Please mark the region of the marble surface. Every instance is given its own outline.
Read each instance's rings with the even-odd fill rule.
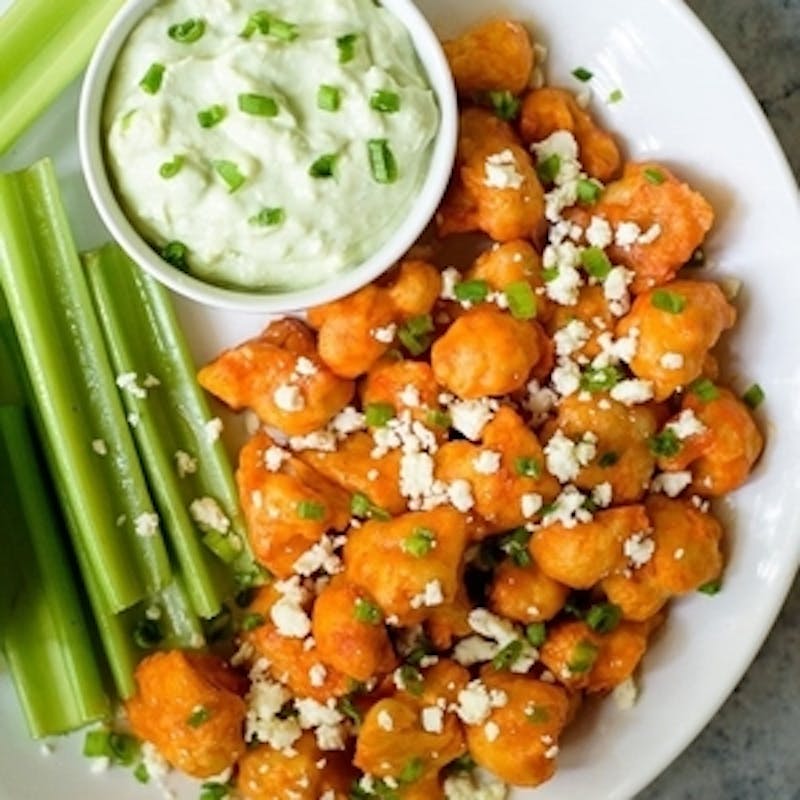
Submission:
[[[701,735],[665,772],[635,799],[647,800],[800,800],[800,583],[798,579],[771,634],[740,685]],[[686,0],[728,52],[758,98],[782,144],[796,177],[800,177],[800,0]]]

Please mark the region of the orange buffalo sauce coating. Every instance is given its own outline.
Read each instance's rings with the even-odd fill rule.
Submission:
[[[544,573],[535,562],[522,566],[517,565],[511,560],[506,560],[495,570],[489,594],[489,606],[493,612],[502,616],[525,624],[549,620],[561,611],[569,594],[569,587],[553,579]]]
[[[253,410],[265,424],[277,427],[289,435],[304,435],[321,428],[352,399],[354,391],[353,383],[336,376],[326,366],[317,352],[313,333],[298,319],[284,319],[270,324],[260,336],[224,353],[199,371],[198,380],[202,386],[236,411],[246,407]]]
[[[137,667],[135,673],[137,692],[125,705],[132,732],[141,739],[153,743],[171,765],[194,777],[203,778],[217,775],[233,765],[246,750],[242,732],[245,717],[244,688],[242,681],[223,660],[213,655],[174,650],[148,655]]]

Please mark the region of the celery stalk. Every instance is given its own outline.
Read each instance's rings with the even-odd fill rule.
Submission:
[[[0,278],[24,360],[51,461],[51,468],[74,517],[75,549],[83,551],[98,587],[113,611],[120,611],[167,586],[172,573],[162,535],[136,535],[136,519],[154,510],[118,392],[92,302],[70,232],[51,163],[46,159],[21,172],[0,176]],[[108,455],[96,453],[92,442],[102,442]]]
[[[3,510],[3,559],[12,562],[21,576],[2,639],[6,659],[32,735],[37,738],[66,732],[108,715],[110,709],[62,537],[62,531],[49,488],[44,482],[42,466],[24,409],[18,406],[0,406],[0,473],[5,477],[0,483],[0,506]]]
[[[120,5],[122,0],[59,0],[58,4],[49,0],[16,0],[0,19],[0,155],[4,152],[27,127],[84,68],[100,35]]]
[[[134,373],[140,386],[153,376],[159,382],[146,390],[146,397],[137,398],[130,393],[123,395],[128,409],[141,419],[133,432],[159,510],[194,607],[200,616],[210,618],[219,612],[224,597],[233,589],[231,569],[220,561],[202,542],[202,533],[188,511],[193,500],[212,497],[231,523],[225,539],[242,545],[242,556],[234,563],[234,569],[253,572],[232,471],[221,441],[209,441],[204,428],[211,415],[206,399],[196,380],[196,370],[166,289],[139,270],[116,245],[109,245],[95,252],[84,254],[85,272],[115,370],[119,374]],[[179,473],[175,454],[184,453],[196,462],[196,470]]]

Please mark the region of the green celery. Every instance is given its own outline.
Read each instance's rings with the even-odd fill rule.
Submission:
[[[203,544],[201,531],[189,514],[190,503],[199,498],[213,497],[232,524],[224,538],[241,544],[242,555],[234,562],[234,570],[251,573],[253,566],[230,463],[221,440],[210,442],[203,427],[211,416],[207,401],[196,380],[196,369],[166,289],[139,270],[115,244],[84,255],[85,272],[116,373],[135,373],[140,384],[151,374],[160,383],[147,390],[147,397],[139,400],[126,392],[124,398],[128,409],[138,414],[140,420],[133,433],[162,519],[195,610],[200,616],[210,618],[220,611],[223,598],[234,589],[232,571]],[[179,476],[175,455],[181,451],[196,460],[196,471]]]
[[[121,611],[167,585],[172,572],[161,534],[142,536],[136,534],[135,521],[140,514],[153,512],[152,502],[120,400],[97,319],[93,313],[91,299],[71,235],[51,162],[45,159],[24,171],[0,176],[0,279],[22,352],[56,483],[62,488],[75,520],[76,549],[82,549],[99,588],[113,611]],[[109,453],[104,458],[93,450],[92,441],[102,439]]]
[[[4,153],[26,128],[85,67],[100,36],[116,11],[122,4],[122,0],[60,0],[56,5],[50,0],[17,0],[1,16],[0,25],[0,154]]]
[[[64,733],[107,716],[110,710],[62,534],[60,523],[36,448],[25,410],[18,406],[0,406],[0,473],[4,476],[0,484],[0,506],[3,510],[3,559],[13,564],[20,578],[1,640],[7,663],[32,735],[36,738]]]

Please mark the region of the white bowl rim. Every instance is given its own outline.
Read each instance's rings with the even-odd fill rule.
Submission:
[[[204,281],[167,263],[150,247],[125,214],[111,185],[102,147],[102,110],[108,81],[121,48],[135,26],[159,0],[127,0],[106,29],[95,49],[82,84],[78,112],[78,147],[84,178],[92,200],[102,221],[118,244],[140,267],[175,292],[203,304],[226,310],[277,314],[297,311],[332,301],[355,291],[377,278],[399,261],[414,244],[433,218],[448,185],[454,164],[458,133],[458,108],[454,82],[443,48],[432,28],[412,0],[383,0],[382,5],[399,19],[409,32],[439,106],[440,121],[430,158],[427,176],[404,219],[387,241],[362,263],[335,274],[319,285],[298,290],[270,294],[225,288]]]

